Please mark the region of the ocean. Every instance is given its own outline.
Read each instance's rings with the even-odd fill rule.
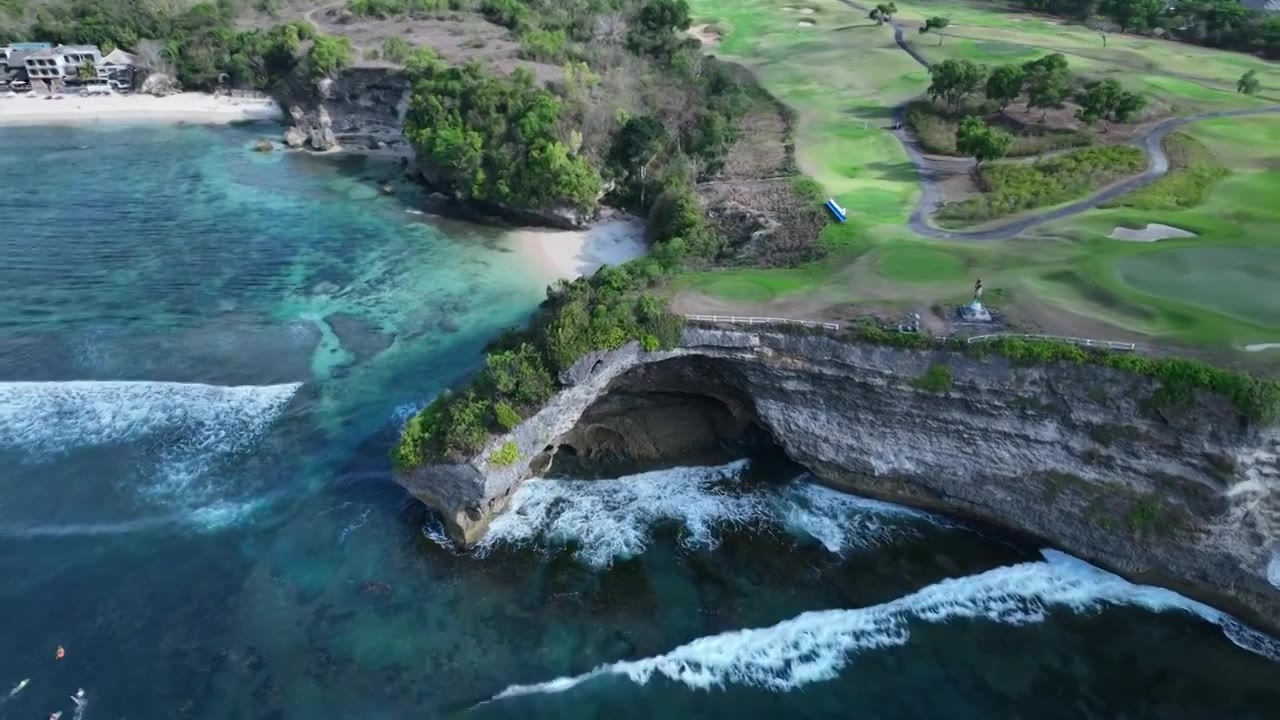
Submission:
[[[1075,559],[996,530],[830,491],[796,468],[755,457],[592,480],[552,477],[527,483],[479,549],[461,555],[444,542],[438,522],[391,481],[387,454],[404,419],[478,365],[486,341],[529,318],[548,282],[504,234],[421,214],[421,190],[401,183],[392,197],[378,192],[394,169],[360,158],[252,152],[266,127],[0,128],[0,635],[0,718],[74,717],[76,690],[85,690],[84,718],[829,718],[1275,718],[1280,708],[1280,644],[1225,615],[1162,589],[1134,585]]]

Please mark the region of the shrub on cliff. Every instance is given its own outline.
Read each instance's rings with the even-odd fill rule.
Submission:
[[[950,368],[940,363],[933,363],[928,368],[919,378],[912,383],[916,388],[932,393],[943,394],[950,390],[953,380]]]
[[[505,332],[487,351],[485,365],[462,390],[443,395],[408,422],[391,457],[397,472],[405,472],[431,459],[446,458],[461,462],[470,459],[494,432],[509,431],[547,400],[557,386],[555,373],[566,369],[591,351],[617,348],[629,341],[640,341],[645,350],[670,349],[678,343],[684,328],[684,317],[670,313],[661,299],[637,293],[648,281],[629,263],[624,268],[605,267],[593,277],[559,282],[548,289],[548,298],[526,330]]]
[[[474,62],[463,67],[451,67],[415,55],[409,66],[417,79],[405,123],[405,135],[410,139],[425,169],[441,171],[444,179],[459,196],[542,210],[563,204],[585,211],[595,208],[602,186],[597,171],[561,138],[561,100],[552,93],[536,87],[531,72],[518,68],[508,77],[496,75]]]
[[[489,462],[495,466],[504,467],[512,465],[519,457],[519,452],[518,447],[514,441],[508,440],[490,454],[488,458]]]

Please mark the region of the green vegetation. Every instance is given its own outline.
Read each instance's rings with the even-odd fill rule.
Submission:
[[[944,101],[951,112],[958,112],[963,101],[982,87],[986,79],[986,67],[967,60],[945,60],[930,67],[931,82],[927,91],[931,98]]]
[[[474,62],[462,68],[449,67],[440,62],[415,63],[416,81],[412,101],[405,120],[405,131],[424,165],[441,171],[453,191],[461,197],[542,209],[566,205],[582,210],[595,208],[601,189],[600,174],[585,160],[557,137],[562,119],[562,101],[549,91],[536,88],[532,73],[518,67],[509,77],[493,74]]]
[[[514,464],[519,457],[519,449],[514,441],[508,440],[490,454],[488,458],[490,464],[500,467],[506,467]]]
[[[1236,0],[1203,0],[1193,3],[1170,4],[1152,0],[1018,0],[1022,6],[1034,11],[1050,13],[1084,21],[1096,13],[1113,22],[1120,32],[1168,36],[1187,42],[1248,52],[1260,52],[1270,57],[1280,56],[1280,17],[1249,9]]]
[[[886,22],[891,22],[893,17],[899,11],[893,2],[877,4],[869,13],[868,17],[876,21],[876,25],[881,25]]]
[[[1124,516],[1125,525],[1133,532],[1140,535],[1147,534],[1157,530],[1161,524],[1163,514],[1160,500],[1156,496],[1152,495],[1141,498],[1133,503]]]
[[[1132,119],[1146,104],[1145,97],[1124,90],[1116,80],[1108,79],[1086,83],[1075,99],[1081,107],[1077,114],[1078,118],[1090,125],[1102,119],[1105,133],[1111,122],[1123,123]]]
[[[1227,176],[1230,172],[1214,156],[1204,144],[1184,133],[1174,133],[1164,138],[1163,147],[1170,160],[1170,169],[1168,173],[1151,184],[1127,194],[1103,206],[1106,207],[1127,207],[1145,210],[1174,210],[1194,207],[1202,202],[1212,184]]]
[[[494,404],[494,408],[495,418],[500,426],[507,431],[513,429],[522,421],[519,413],[507,403],[499,401]]]
[[[930,153],[945,155],[957,155],[956,138],[960,123],[969,112],[969,108],[961,108],[960,119],[948,114],[941,108],[928,101],[918,101],[910,104],[906,112],[905,121],[923,148]],[[1007,156],[1021,157],[1092,145],[1093,139],[1087,132],[1049,127],[1033,123],[1018,128]],[[972,109],[972,118],[987,114],[983,107]],[[987,116],[988,125],[998,120],[1000,116]],[[997,68],[988,79],[988,86],[990,81],[1002,68]]]
[[[1237,92],[1243,94],[1252,96],[1258,94],[1261,88],[1261,82],[1257,77],[1257,73],[1256,69],[1250,69],[1243,74],[1241,78],[1237,81]]]
[[[943,395],[951,389],[953,381],[952,373],[946,365],[939,363],[934,363],[916,380],[912,382],[913,386],[924,391]]]
[[[449,10],[460,10],[470,3],[465,0],[350,0],[347,4],[347,10],[357,16],[383,19],[397,17],[412,13],[434,13]]]
[[[933,30],[938,37],[939,46],[943,40],[942,30],[949,26],[950,22],[949,18],[940,16],[935,16],[927,19],[924,25],[919,28],[919,34],[925,34]]]
[[[1123,258],[1116,265],[1115,271],[1121,281],[1139,291],[1155,297],[1173,299],[1182,297],[1189,291],[1194,293],[1198,304],[1228,316],[1258,323],[1266,323],[1280,316],[1280,294],[1274,291],[1280,284],[1280,247],[1246,247],[1225,245],[1215,246],[1157,248]]]
[[[296,21],[265,30],[242,30],[233,23],[240,6],[232,2],[172,3],[158,4],[144,0],[54,0],[39,5],[39,12],[0,14],[0,37],[15,39],[38,38],[60,44],[95,44],[105,48],[122,48],[138,54],[151,69],[173,75],[186,87],[206,90],[228,82],[231,86],[275,89],[295,79],[308,80],[332,73],[352,63],[352,50],[347,40],[319,35],[309,23]],[[304,43],[311,45],[303,54]]]
[[[403,63],[408,60],[413,51],[409,43],[402,38],[397,36],[393,36],[385,39],[382,48],[382,57],[390,62],[397,63]]]
[[[977,223],[1031,209],[1053,205],[1083,196],[1115,180],[1142,170],[1146,163],[1145,155],[1138,149],[1126,145],[1085,149],[1042,159],[1030,164],[1013,162],[983,165],[979,169],[979,185],[985,194],[981,197],[957,203],[949,203],[935,216],[939,222],[953,225]]]
[[[980,118],[968,117],[961,121],[956,133],[955,145],[959,153],[974,157],[979,165],[1005,156],[1013,145],[1013,136],[1006,132],[988,127]]]

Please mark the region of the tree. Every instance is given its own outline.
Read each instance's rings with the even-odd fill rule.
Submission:
[[[1015,100],[1021,95],[1026,77],[1026,73],[1023,68],[1012,64],[1007,64],[995,68],[988,77],[985,88],[985,95],[990,99],[998,103],[1001,113]]]
[[[942,45],[943,36],[940,31],[949,26],[949,18],[940,16],[936,16],[927,19],[924,26],[919,28],[919,33],[924,34],[932,30],[939,36],[939,45]]]
[[[626,43],[629,50],[638,55],[646,55],[661,59],[669,59],[679,46],[681,39],[677,34],[689,28],[691,24],[689,8],[686,0],[648,0],[632,18],[626,37]]]
[[[989,127],[979,117],[967,117],[962,120],[956,132],[956,147],[959,152],[974,157],[978,165],[1005,156],[1013,144],[1013,136],[1007,132]]]
[[[1261,90],[1261,84],[1257,77],[1257,71],[1252,69],[1243,74],[1237,83],[1237,92],[1248,95],[1255,95]]]
[[[891,22],[893,17],[898,10],[893,2],[877,4],[876,7],[870,11],[869,16],[871,19],[875,20],[877,25],[881,25],[886,22]]]
[[[1088,27],[1098,33],[1101,39],[1103,47],[1107,47],[1107,39],[1109,34],[1116,31],[1117,27],[1115,23],[1109,20],[1102,18],[1090,20],[1087,24]]]
[[[307,65],[310,75],[315,78],[328,76],[350,65],[353,58],[352,46],[348,38],[342,37],[321,35],[314,38],[312,46],[307,56]]]
[[[1070,91],[1071,85],[1071,77],[1066,59],[1062,54],[1054,53],[1023,65],[1025,76],[1024,84],[1028,94],[1027,109],[1038,108],[1043,110],[1042,120],[1046,119],[1048,110],[1061,108]]]
[[[986,75],[986,67],[967,60],[956,60],[948,59],[930,66],[931,83],[927,92],[931,98],[944,100],[951,112],[957,112],[963,99],[981,87]]]
[[[77,67],[77,76],[80,82],[84,82],[87,80],[96,79],[97,75],[97,69],[95,63],[91,60],[85,60]]]
[[[1118,24],[1121,33],[1132,31],[1145,32],[1159,27],[1166,5],[1166,0],[1102,0],[1098,7],[1099,13]]]
[[[625,182],[638,185],[640,205],[645,206],[646,173],[650,165],[663,150],[669,141],[667,130],[659,121],[648,115],[630,117],[614,136],[607,160],[610,167],[614,169],[623,176]]]
[[[1145,97],[1125,90],[1121,86],[1118,81],[1111,79],[1087,83],[1082,90],[1076,94],[1075,100],[1082,107],[1075,116],[1087,123],[1092,124],[1100,120],[1104,121],[1103,131],[1107,132],[1110,122],[1126,122],[1145,106]]]

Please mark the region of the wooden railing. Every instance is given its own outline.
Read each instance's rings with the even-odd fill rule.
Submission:
[[[968,343],[1010,338],[1017,339],[1055,340],[1065,342],[1084,347],[1101,347],[1114,350],[1134,351],[1136,347],[1135,343],[1064,336],[1037,334],[1007,334],[999,333],[974,336],[966,339]]]
[[[711,315],[690,314],[685,316],[688,320],[717,323],[743,324],[751,325],[786,324],[798,325],[806,327],[817,327],[830,330],[839,330],[840,327],[838,323],[829,322],[767,317],[750,317]]]

